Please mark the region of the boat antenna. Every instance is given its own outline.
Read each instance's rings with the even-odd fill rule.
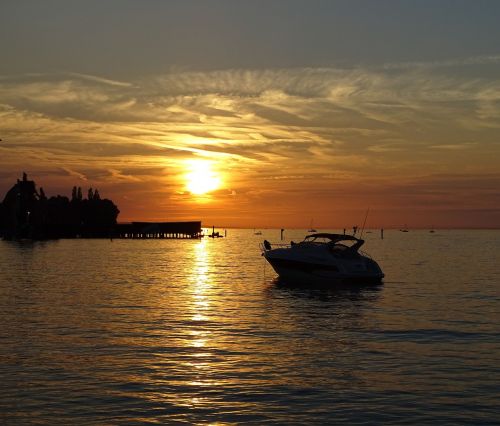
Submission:
[[[358,238],[362,239],[363,234],[365,227],[365,226],[369,212],[370,208],[369,206],[366,212],[362,228],[360,235],[360,237]]]

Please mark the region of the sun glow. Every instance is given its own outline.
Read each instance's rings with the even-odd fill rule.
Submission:
[[[215,190],[220,187],[221,180],[218,174],[212,170],[212,162],[201,160],[189,161],[189,172],[186,176],[186,180],[187,182],[186,187],[189,192],[196,195],[202,195]]]

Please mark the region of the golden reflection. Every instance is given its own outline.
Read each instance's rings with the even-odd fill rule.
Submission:
[[[215,356],[212,349],[218,344],[214,341],[214,337],[209,323],[211,316],[210,310],[213,309],[211,271],[211,254],[210,249],[214,247],[210,240],[202,240],[192,245],[192,262],[189,274],[190,280],[186,289],[190,300],[188,317],[190,321],[183,331],[184,335],[183,344],[186,351],[184,356],[180,363],[180,367],[189,378],[184,382],[191,387],[189,394],[176,396],[175,405],[195,407],[214,404],[215,400],[199,397],[204,388],[210,388],[222,384],[214,376],[214,371],[221,366],[213,362]]]
[[[210,301],[206,293],[210,286],[208,271],[209,273],[207,246],[207,240],[203,239],[195,245],[194,256],[194,261],[192,275],[194,280],[192,290],[192,298],[194,310],[195,312],[191,318],[194,321],[204,321],[209,318],[204,314],[210,308]]]
[[[195,323],[194,326],[196,327],[196,323],[200,323],[198,327],[203,327],[203,322],[209,320],[208,312],[210,308],[210,301],[207,293],[210,287],[208,257],[207,248],[208,240],[201,240],[194,248],[193,264],[192,273],[193,281],[191,289],[193,312],[190,319]],[[210,332],[204,328],[193,328],[187,332],[192,336],[188,344],[195,348],[202,348],[206,346]]]
[[[194,347],[201,348],[205,346],[207,341],[206,339],[194,339],[191,344]]]
[[[193,348],[201,349],[206,347],[209,339],[209,333],[205,331],[195,330],[191,329],[193,330],[188,330],[188,335],[189,333],[190,337],[187,341],[187,345]]]

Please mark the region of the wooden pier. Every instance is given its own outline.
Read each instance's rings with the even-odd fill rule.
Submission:
[[[191,222],[135,222],[116,224],[114,235],[115,238],[133,239],[197,239],[202,237],[201,221],[195,221]]]

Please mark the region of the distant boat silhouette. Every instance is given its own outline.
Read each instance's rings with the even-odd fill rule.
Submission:
[[[313,219],[311,219],[310,224],[310,228],[309,226],[308,232],[313,233],[317,232],[317,231],[313,226]]]
[[[254,229],[254,235],[262,235],[262,232],[260,230],[258,231],[255,230],[255,227]]]
[[[405,223],[405,225],[401,230],[400,228],[400,232],[409,232],[407,225]]]
[[[223,237],[219,232],[215,232],[215,226],[213,226],[212,233],[207,235],[210,238],[223,238]]]
[[[223,238],[222,234],[221,236],[219,232],[215,232],[213,233],[208,235],[209,238]]]

